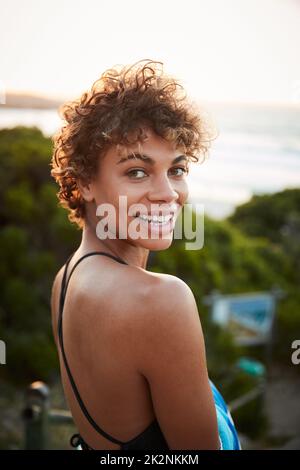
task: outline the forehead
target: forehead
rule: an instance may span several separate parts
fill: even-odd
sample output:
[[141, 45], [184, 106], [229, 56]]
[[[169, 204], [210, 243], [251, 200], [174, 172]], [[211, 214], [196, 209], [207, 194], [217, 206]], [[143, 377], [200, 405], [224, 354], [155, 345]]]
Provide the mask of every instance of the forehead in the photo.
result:
[[134, 144], [125, 146], [120, 144], [111, 146], [106, 153], [104, 158], [110, 160], [110, 162], [117, 164], [121, 158], [125, 158], [130, 154], [143, 154], [151, 156], [151, 158], [158, 161], [162, 160], [171, 159], [183, 153], [180, 149], [176, 147], [175, 143], [168, 141], [160, 136], [150, 129], [145, 129], [146, 138], [143, 142], [139, 142], [139, 141]]

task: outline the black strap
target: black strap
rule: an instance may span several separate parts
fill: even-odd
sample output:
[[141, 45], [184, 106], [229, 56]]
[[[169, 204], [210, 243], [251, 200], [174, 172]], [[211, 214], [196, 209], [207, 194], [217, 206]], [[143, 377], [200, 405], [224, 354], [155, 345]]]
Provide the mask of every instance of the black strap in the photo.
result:
[[62, 280], [60, 296], [59, 308], [58, 331], [59, 342], [61, 347], [62, 355], [71, 385], [80, 407], [85, 416], [90, 423], [94, 428], [97, 431], [104, 437], [117, 444], [122, 445], [127, 443], [122, 441], [121, 441], [111, 436], [101, 429], [98, 425], [93, 419], [89, 413], [80, 395], [70, 370], [67, 360], [64, 348], [63, 341], [63, 325], [62, 321], [64, 302], [67, 289], [71, 276], [75, 269], [78, 264], [86, 257], [98, 254], [107, 256], [123, 264], [127, 264], [123, 260], [108, 253], [95, 251], [86, 254], [81, 257], [74, 265], [67, 280], [67, 270], [74, 253], [67, 259]]
[[80, 445], [83, 451], [84, 450], [96, 450], [92, 448], [85, 442], [80, 434], [76, 433], [77, 434], [73, 434], [70, 439], [70, 443], [72, 447], [76, 448]]

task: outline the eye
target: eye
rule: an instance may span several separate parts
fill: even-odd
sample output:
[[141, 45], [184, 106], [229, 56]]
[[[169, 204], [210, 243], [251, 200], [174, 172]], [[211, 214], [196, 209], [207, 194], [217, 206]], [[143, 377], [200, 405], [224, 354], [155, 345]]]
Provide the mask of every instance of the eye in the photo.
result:
[[177, 176], [182, 176], [186, 174], [188, 174], [188, 168], [184, 167], [175, 167], [171, 170], [175, 170], [176, 173], [176, 170], [181, 170], [181, 173], [177, 174], [174, 175]]
[[126, 173], [130, 178], [135, 179], [141, 179], [144, 177], [142, 176], [134, 176], [139, 173], [141, 174], [145, 174], [145, 171], [142, 169], [133, 169], [131, 170]]

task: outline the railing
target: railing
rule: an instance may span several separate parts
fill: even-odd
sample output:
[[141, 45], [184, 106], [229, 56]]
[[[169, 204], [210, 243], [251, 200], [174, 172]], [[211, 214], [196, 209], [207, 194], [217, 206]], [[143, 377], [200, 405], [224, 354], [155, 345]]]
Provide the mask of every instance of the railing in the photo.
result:
[[58, 425], [65, 424], [74, 424], [72, 416], [69, 411], [57, 409], [50, 409], [50, 389], [46, 384], [40, 381], [31, 383], [26, 391], [25, 406], [22, 412], [22, 417], [24, 421], [24, 427], [25, 431], [24, 436], [24, 449], [39, 449], [43, 450], [48, 448], [49, 436], [49, 425], [54, 424]]
[[263, 380], [262, 382], [258, 384], [258, 386], [254, 388], [245, 394], [229, 402], [227, 406], [230, 413], [234, 413], [235, 411], [253, 400], [261, 395], [264, 395], [265, 389], [265, 383]]

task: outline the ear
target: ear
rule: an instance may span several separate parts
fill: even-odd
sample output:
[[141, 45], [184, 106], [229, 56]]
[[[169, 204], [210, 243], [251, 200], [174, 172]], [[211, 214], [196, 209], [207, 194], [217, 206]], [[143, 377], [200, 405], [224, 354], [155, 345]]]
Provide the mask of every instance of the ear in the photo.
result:
[[94, 200], [94, 197], [93, 186], [92, 182], [85, 182], [81, 180], [78, 180], [77, 183], [78, 188], [81, 194], [81, 195], [86, 202], [90, 202]]

